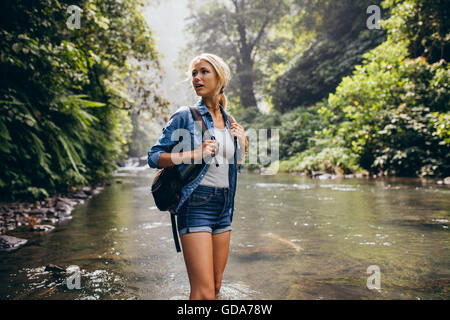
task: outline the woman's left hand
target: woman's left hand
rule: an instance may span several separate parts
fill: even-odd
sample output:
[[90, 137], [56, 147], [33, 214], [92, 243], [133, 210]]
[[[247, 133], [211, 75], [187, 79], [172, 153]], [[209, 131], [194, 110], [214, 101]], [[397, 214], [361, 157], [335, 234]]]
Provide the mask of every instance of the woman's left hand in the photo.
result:
[[231, 133], [232, 136], [236, 136], [238, 140], [240, 147], [243, 148], [245, 147], [245, 151], [247, 151], [247, 140], [245, 134], [245, 130], [242, 126], [235, 122], [230, 125]]

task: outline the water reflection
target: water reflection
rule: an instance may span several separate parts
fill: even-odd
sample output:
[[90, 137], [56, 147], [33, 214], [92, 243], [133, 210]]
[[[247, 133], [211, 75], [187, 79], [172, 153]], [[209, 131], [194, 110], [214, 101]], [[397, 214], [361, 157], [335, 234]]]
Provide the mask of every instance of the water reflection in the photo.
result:
[[[449, 250], [450, 188], [414, 179], [392, 179], [376, 180], [354, 179], [323, 181], [285, 174], [274, 176], [262, 176], [255, 174], [240, 174], [239, 179], [229, 260], [224, 276], [221, 299], [424, 299], [436, 298], [448, 299], [450, 254]], [[137, 167], [136, 171], [128, 168], [117, 175], [118, 183], [114, 183], [88, 202], [76, 208], [72, 220], [58, 226], [54, 232], [42, 235], [37, 235], [18, 230], [10, 234], [29, 239], [29, 243], [19, 251], [0, 256], [0, 299], [186, 299], [190, 292], [182, 254], [176, 254], [171, 234], [170, 217], [155, 208], [149, 189], [154, 171]], [[81, 271], [81, 290], [67, 289], [66, 274], [44, 271], [47, 264], [55, 264], [65, 268], [71, 265], [79, 266]], [[379, 265], [381, 272], [381, 291], [371, 291], [365, 286], [369, 275], [365, 272], [370, 265]]]

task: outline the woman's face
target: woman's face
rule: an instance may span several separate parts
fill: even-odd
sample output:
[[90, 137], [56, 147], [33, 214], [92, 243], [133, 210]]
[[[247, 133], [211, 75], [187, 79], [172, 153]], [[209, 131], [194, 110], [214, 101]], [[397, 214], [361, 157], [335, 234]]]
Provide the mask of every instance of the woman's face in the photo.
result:
[[218, 81], [216, 73], [213, 67], [208, 61], [201, 60], [194, 64], [192, 71], [192, 83], [195, 90], [198, 96], [207, 97], [215, 95], [217, 89]]

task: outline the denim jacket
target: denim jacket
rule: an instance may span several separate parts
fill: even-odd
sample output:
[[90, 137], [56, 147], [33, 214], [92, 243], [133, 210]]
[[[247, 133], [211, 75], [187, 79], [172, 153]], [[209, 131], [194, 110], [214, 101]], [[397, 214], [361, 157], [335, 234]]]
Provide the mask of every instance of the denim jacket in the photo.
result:
[[[159, 158], [162, 153], [170, 153], [177, 144], [177, 152], [189, 151], [201, 146], [202, 141], [197, 139], [201, 136], [201, 128], [197, 128], [194, 123], [189, 107], [182, 107], [172, 114], [161, 135], [155, 145], [153, 145], [148, 153], [148, 163], [151, 168], [156, 168], [161, 169], [158, 165]], [[232, 215], [234, 211], [234, 202], [237, 180], [237, 172], [240, 172], [244, 165], [242, 162], [237, 169], [237, 153], [241, 151], [235, 138], [234, 141], [234, 163], [230, 164], [228, 173], [231, 202], [226, 202], [231, 204], [229, 211], [223, 213]], [[194, 180], [182, 187], [181, 196], [179, 203], [176, 209], [177, 214], [183, 204], [200, 183], [209, 168], [211, 161], [207, 161], [205, 166]], [[195, 106], [199, 111], [205, 123], [207, 130], [203, 139], [206, 139], [214, 134], [214, 125], [212, 117], [205, 104], [201, 98]], [[190, 134], [190, 139], [184, 139], [179, 143], [178, 137], [176, 129], [187, 129]], [[219, 106], [226, 124], [226, 128], [230, 131], [230, 124], [228, 120], [228, 115], [221, 105]], [[181, 171], [186, 164], [180, 164], [177, 169]], [[200, 134], [195, 134], [198, 130], [200, 130]]]

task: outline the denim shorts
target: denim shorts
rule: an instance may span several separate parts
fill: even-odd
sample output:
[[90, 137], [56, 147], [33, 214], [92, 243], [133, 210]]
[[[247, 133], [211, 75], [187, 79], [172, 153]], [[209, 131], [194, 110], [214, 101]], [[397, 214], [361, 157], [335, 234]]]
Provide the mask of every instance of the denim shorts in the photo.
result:
[[213, 234], [217, 234], [232, 230], [231, 225], [232, 218], [229, 210], [230, 205], [229, 201], [230, 195], [230, 188], [218, 188], [201, 185], [199, 185], [180, 208], [177, 217], [178, 232], [180, 236], [187, 233], [202, 232], [208, 232]]

